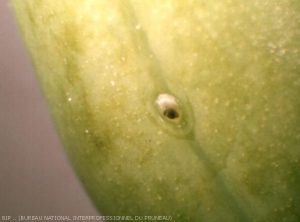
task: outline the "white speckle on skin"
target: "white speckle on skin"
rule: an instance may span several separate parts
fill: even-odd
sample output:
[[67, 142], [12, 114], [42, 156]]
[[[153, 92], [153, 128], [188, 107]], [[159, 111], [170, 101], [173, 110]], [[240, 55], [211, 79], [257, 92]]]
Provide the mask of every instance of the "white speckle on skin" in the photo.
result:
[[139, 24], [134, 27], [138, 30], [141, 28], [141, 25]]
[[71, 102], [72, 100], [71, 96], [70, 98], [69, 96], [68, 101]]
[[114, 86], [115, 84], [115, 82], [113, 81], [111, 81], [111, 85]]

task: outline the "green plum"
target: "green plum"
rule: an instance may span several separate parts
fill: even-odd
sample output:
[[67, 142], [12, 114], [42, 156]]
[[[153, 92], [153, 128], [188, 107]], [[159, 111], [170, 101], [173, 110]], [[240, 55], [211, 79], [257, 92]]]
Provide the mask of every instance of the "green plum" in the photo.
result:
[[300, 221], [300, 7], [300, 2], [295, 0], [224, 0], [220, 1], [192, 0], [68, 0], [11, 0], [21, 33], [53, 117], [59, 135], [77, 175], [100, 212], [105, 215], [148, 216], [166, 216], [173, 221]]

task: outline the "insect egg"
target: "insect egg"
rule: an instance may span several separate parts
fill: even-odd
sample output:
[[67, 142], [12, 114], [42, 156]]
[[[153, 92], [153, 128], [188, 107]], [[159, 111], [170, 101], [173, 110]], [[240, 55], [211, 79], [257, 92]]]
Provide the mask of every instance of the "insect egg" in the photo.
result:
[[160, 94], [157, 99], [156, 102], [156, 103], [161, 114], [165, 117], [170, 120], [179, 120], [181, 116], [181, 112], [179, 103], [178, 102], [174, 96], [167, 94]]

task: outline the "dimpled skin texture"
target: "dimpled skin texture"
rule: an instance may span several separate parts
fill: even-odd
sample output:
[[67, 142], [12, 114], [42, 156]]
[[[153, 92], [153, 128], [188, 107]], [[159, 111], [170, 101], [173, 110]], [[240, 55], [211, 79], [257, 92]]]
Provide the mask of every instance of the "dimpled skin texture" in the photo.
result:
[[[300, 2], [293, 0], [274, 0], [174, 1], [134, 1], [90, 1], [11, 0], [22, 35], [54, 119], [59, 135], [74, 168], [84, 186], [101, 213], [105, 215], [171, 215], [173, 221], [300, 221], [300, 216], [300, 65], [299, 61], [300, 39]], [[155, 102], [162, 92], [174, 96], [180, 104], [180, 122], [167, 121], [158, 111]]]

